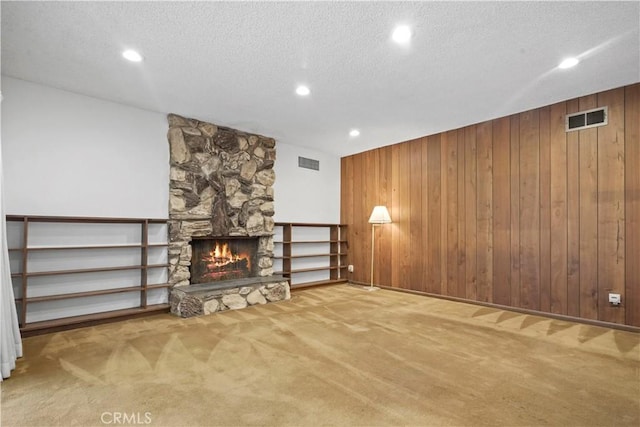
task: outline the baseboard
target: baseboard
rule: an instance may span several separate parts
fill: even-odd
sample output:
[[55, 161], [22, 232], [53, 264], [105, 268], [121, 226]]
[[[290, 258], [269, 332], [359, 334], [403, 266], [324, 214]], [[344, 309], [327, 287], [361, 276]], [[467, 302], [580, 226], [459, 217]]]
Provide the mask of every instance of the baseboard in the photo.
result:
[[38, 322], [30, 323], [20, 329], [22, 338], [39, 335], [92, 326], [108, 323], [118, 322], [143, 317], [165, 313], [169, 313], [170, 308], [169, 304], [160, 304], [142, 308], [136, 308], [119, 310], [113, 311], [58, 319]]
[[328, 280], [309, 282], [297, 284], [290, 285], [291, 292], [293, 291], [310, 288], [311, 287], [327, 286], [339, 284], [344, 284], [348, 282], [346, 279], [337, 279], [333, 280]]
[[[456, 297], [442, 295], [425, 292], [394, 287], [377, 284], [375, 286], [388, 290], [413, 294], [464, 303], [504, 310], [554, 319], [574, 322], [593, 326], [597, 326], [636, 333], [640, 333], [640, 327], [637, 327], [628, 325], [570, 316], [510, 306], [487, 302], [478, 301]], [[349, 281], [349, 284], [364, 286], [371, 286], [367, 283], [354, 281]]]

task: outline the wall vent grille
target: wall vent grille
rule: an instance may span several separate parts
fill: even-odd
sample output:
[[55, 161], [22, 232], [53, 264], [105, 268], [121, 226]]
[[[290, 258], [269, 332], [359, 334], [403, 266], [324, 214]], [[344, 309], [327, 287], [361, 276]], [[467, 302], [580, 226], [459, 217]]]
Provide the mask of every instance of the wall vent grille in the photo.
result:
[[566, 132], [608, 125], [608, 108], [607, 106], [599, 108], [566, 115]]
[[317, 160], [307, 158], [298, 156], [298, 163], [299, 167], [319, 171], [319, 161]]

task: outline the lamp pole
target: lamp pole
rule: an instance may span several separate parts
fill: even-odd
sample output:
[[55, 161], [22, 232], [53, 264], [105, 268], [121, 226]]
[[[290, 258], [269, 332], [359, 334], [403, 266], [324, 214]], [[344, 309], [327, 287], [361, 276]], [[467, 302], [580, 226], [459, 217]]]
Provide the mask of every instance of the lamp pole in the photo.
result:
[[371, 271], [370, 286], [369, 290], [373, 290], [374, 276], [374, 253], [375, 233], [375, 225], [377, 224], [372, 223], [371, 252]]
[[373, 224], [372, 225], [371, 246], [371, 274], [369, 291], [377, 290], [378, 288], [374, 287], [374, 270], [375, 248], [375, 226], [385, 224], [391, 223], [391, 219], [387, 209], [385, 206], [375, 206], [369, 219], [369, 223]]

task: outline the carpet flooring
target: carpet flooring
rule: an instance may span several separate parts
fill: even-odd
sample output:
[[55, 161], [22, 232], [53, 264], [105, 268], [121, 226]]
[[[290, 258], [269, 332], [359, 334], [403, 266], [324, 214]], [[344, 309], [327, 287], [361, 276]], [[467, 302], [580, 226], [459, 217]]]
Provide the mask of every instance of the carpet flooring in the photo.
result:
[[183, 320], [168, 314], [33, 337], [24, 340], [24, 355], [10, 379], [2, 383], [1, 416], [2, 426], [80, 425], [223, 426], [265, 425], [270, 426], [484, 426], [587, 426], [640, 425], [640, 334], [592, 326], [386, 290], [368, 292], [359, 287], [346, 284], [295, 291], [289, 301]]

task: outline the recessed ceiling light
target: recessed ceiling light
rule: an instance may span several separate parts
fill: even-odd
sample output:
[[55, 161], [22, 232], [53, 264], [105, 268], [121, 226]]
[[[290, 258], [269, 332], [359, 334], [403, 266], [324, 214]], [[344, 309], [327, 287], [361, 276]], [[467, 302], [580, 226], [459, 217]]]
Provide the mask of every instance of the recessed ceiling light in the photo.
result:
[[410, 41], [412, 34], [410, 27], [405, 25], [400, 25], [395, 28], [392, 34], [392, 38], [396, 43], [401, 44], [406, 44]]
[[352, 129], [349, 133], [350, 136], [352, 137], [356, 137], [360, 135], [360, 131], [356, 129]]
[[574, 57], [569, 58], [565, 59], [557, 66], [561, 69], [567, 69], [573, 67], [579, 63], [578, 59]]
[[306, 96], [310, 94], [310, 90], [307, 86], [301, 85], [296, 88], [296, 93], [301, 96]]
[[128, 60], [134, 62], [141, 62], [143, 58], [142, 57], [137, 51], [129, 49], [130, 50], [125, 50], [122, 54], [123, 57]]

